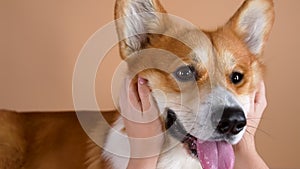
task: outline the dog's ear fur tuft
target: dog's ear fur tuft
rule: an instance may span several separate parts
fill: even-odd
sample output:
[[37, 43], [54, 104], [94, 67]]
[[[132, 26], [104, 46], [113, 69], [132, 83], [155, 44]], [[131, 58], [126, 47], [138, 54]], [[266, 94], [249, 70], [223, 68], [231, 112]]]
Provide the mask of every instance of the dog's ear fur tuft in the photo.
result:
[[237, 35], [241, 37], [249, 49], [252, 54], [256, 55], [260, 55], [263, 50], [266, 39], [267, 40], [274, 22], [274, 8], [272, 0], [246, 0], [243, 4], [230, 20], [227, 24], [229, 26], [235, 31]]
[[131, 53], [139, 50], [143, 48], [148, 42], [148, 33], [153, 32], [159, 32], [163, 29], [162, 18], [158, 13], [166, 13], [158, 0], [117, 0], [115, 7], [115, 16], [118, 35], [120, 40], [121, 40], [120, 45], [121, 56], [124, 58], [131, 54]]

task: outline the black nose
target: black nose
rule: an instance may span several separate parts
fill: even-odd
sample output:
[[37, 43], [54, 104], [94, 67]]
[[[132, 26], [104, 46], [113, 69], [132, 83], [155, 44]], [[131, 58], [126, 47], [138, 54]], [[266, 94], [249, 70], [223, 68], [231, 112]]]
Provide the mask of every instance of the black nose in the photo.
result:
[[235, 135], [242, 131], [244, 127], [245, 127], [247, 122], [243, 110], [240, 109], [242, 108], [232, 107], [225, 107], [220, 121], [217, 127], [217, 131], [222, 134], [226, 134]]

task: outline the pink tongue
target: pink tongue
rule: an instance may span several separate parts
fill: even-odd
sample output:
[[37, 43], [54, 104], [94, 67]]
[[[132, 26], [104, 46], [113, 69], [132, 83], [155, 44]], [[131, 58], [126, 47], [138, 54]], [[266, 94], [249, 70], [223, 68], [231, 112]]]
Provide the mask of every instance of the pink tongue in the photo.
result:
[[203, 168], [204, 169], [233, 169], [234, 161], [234, 154], [232, 146], [228, 143], [224, 142], [202, 142], [198, 140], [197, 139], [196, 146], [197, 144], [197, 149], [198, 157]]

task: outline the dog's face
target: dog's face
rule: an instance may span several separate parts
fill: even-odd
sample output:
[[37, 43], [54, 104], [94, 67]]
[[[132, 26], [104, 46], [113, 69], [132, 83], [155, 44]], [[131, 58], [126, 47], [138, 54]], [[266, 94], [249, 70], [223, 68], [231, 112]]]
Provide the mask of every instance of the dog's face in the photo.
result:
[[121, 56], [127, 60], [130, 72], [135, 73], [148, 80], [153, 95], [160, 109], [164, 114], [166, 128], [170, 128], [172, 136], [181, 140], [190, 139], [190, 137], [205, 141], [225, 141], [235, 145], [242, 137], [245, 130], [247, 114], [250, 108], [250, 98], [261, 78], [263, 68], [260, 59], [265, 42], [269, 35], [274, 19], [273, 4], [271, 0], [247, 0], [228, 22], [222, 27], [214, 31], [202, 31], [194, 27], [175, 21], [172, 17], [167, 15], [165, 11], [157, 0], [118, 0], [116, 6], [116, 19], [125, 16], [130, 16], [117, 24], [118, 33], [121, 39], [120, 46]]

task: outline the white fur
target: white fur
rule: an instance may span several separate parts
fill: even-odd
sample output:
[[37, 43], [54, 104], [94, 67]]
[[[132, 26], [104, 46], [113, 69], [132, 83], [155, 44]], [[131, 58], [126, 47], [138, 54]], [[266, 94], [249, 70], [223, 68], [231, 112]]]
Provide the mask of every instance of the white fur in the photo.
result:
[[[189, 168], [196, 169], [202, 169], [199, 160], [190, 156], [182, 145], [181, 143], [170, 137], [169, 136], [166, 140], [167, 144], [168, 145], [164, 145], [163, 153], [160, 155], [159, 160], [157, 165], [157, 169], [185, 169]], [[128, 164], [129, 158], [128, 159], [130, 153], [129, 144], [128, 140], [120, 135], [122, 126], [124, 126], [122, 120], [119, 120], [115, 123], [114, 128], [110, 129], [104, 148], [103, 157], [107, 159], [111, 162], [113, 169], [126, 169]], [[174, 147], [169, 148], [173, 145]]]
[[130, 155], [130, 145], [126, 135], [121, 131], [124, 127], [124, 125], [122, 119], [118, 119], [115, 123], [113, 127], [109, 131], [106, 142], [105, 143], [103, 149], [104, 147], [103, 157], [107, 159], [111, 162], [113, 168], [116, 169], [125, 169], [127, 168]]
[[126, 18], [124, 18], [125, 25], [124, 26], [124, 36], [127, 37], [131, 37], [126, 39], [126, 44], [134, 51], [140, 50], [142, 46], [142, 44], [146, 42], [147, 38], [146, 34], [152, 32], [150, 31], [155, 31], [152, 29], [157, 29], [160, 21], [159, 16], [154, 12], [157, 12], [152, 1], [148, 0], [147, 1], [143, 0], [132, 0], [127, 4], [127, 8], [124, 10]]
[[[157, 164], [157, 169], [202, 169], [201, 165], [198, 159], [195, 158], [190, 156], [187, 152], [187, 150], [176, 140], [171, 137], [168, 137], [166, 143], [169, 144], [164, 146], [166, 152], [165, 152], [160, 156], [158, 166]], [[170, 149], [169, 145], [176, 145]]]
[[260, 54], [263, 47], [264, 39], [265, 32], [264, 31], [268, 23], [267, 20], [266, 10], [268, 9], [269, 5], [266, 3], [262, 3], [262, 1], [251, 1], [252, 4], [242, 13], [239, 21], [239, 25], [242, 32], [247, 34], [247, 35], [244, 40], [253, 54]]
[[245, 113], [246, 118], [248, 113], [249, 112], [251, 107], [249, 106], [251, 106], [250, 102], [251, 104], [250, 96], [248, 95], [242, 95], [243, 96], [239, 96], [238, 100], [239, 98], [240, 101], [242, 105], [242, 107]]
[[209, 57], [207, 51], [208, 50], [205, 50], [200, 47], [197, 48], [192, 51], [196, 54], [196, 61], [201, 63], [206, 67], [208, 67]]

